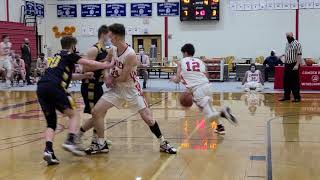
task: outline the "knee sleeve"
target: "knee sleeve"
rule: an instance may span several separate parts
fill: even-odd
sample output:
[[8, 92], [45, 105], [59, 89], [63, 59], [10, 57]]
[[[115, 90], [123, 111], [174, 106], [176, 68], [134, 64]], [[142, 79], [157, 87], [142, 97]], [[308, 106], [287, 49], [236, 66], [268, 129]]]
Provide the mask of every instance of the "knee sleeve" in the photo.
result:
[[46, 115], [47, 127], [48, 128], [52, 128], [50, 129], [56, 130], [57, 124], [57, 117], [56, 113], [50, 113]]

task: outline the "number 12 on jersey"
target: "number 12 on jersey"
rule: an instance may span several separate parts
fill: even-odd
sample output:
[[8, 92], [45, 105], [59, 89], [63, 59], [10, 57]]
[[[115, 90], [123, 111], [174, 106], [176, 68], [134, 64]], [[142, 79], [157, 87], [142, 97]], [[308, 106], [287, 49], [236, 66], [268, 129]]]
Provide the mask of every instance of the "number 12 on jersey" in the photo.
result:
[[198, 62], [194, 62], [190, 63], [190, 61], [188, 61], [186, 62], [187, 70], [188, 71], [193, 71], [200, 72], [200, 63]]

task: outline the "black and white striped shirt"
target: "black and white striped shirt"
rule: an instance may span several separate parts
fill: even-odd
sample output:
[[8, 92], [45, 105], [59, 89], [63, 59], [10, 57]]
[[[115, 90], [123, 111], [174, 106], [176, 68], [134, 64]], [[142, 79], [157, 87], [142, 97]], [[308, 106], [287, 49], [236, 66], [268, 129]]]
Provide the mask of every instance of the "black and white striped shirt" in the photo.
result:
[[287, 43], [286, 45], [285, 54], [285, 63], [288, 64], [294, 63], [297, 62], [297, 57], [298, 55], [302, 55], [302, 48], [300, 42], [299, 42], [296, 40], [292, 41], [291, 43]]

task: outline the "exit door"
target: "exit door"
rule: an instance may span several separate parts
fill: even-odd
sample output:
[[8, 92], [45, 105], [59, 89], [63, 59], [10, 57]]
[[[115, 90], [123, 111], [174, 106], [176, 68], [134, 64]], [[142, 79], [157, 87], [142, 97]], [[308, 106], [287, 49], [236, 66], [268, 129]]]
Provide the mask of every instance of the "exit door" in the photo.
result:
[[[134, 52], [138, 52], [140, 47], [143, 47], [146, 54], [150, 57], [153, 55], [157, 56], [153, 58], [155, 58], [158, 60], [156, 61], [161, 61], [162, 57], [162, 50], [161, 39], [161, 35], [133, 35], [133, 49], [136, 51]], [[155, 53], [150, 51], [150, 50], [153, 44], [156, 48], [156, 52]], [[150, 54], [151, 53], [153, 54]]]

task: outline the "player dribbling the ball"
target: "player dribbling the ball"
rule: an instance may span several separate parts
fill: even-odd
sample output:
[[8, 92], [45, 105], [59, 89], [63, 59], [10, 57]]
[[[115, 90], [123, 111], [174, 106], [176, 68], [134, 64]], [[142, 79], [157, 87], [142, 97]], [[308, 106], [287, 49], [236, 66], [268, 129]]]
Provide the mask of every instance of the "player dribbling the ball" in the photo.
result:
[[186, 44], [180, 49], [183, 55], [183, 59], [178, 63], [177, 71], [177, 75], [172, 77], [171, 80], [176, 83], [182, 82], [186, 86], [187, 90], [191, 92], [193, 96], [193, 100], [195, 103], [201, 110], [204, 114], [206, 119], [210, 121], [215, 120], [218, 125], [214, 132], [221, 134], [225, 134], [225, 128], [219, 120], [222, 117], [227, 119], [231, 124], [235, 125], [239, 124], [238, 123], [237, 119], [232, 115], [229, 107], [225, 107], [218, 111], [212, 107], [212, 96], [213, 92], [208, 79], [206, 75], [206, 67], [204, 63], [199, 59], [193, 57], [195, 53], [195, 47], [191, 44]]

